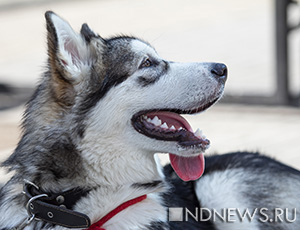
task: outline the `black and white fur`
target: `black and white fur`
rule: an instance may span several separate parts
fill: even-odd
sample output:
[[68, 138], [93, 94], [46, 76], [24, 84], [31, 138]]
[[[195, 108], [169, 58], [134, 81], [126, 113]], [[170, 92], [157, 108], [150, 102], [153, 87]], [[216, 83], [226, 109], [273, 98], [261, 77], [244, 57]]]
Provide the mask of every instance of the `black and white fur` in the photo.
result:
[[[132, 117], [140, 111], [155, 110], [175, 110], [185, 113], [217, 101], [222, 95], [225, 81], [217, 78], [211, 70], [213, 63], [176, 63], [163, 60], [149, 44], [137, 38], [120, 36], [104, 39], [90, 30], [86, 24], [82, 25], [81, 34], [75, 33], [68, 23], [52, 12], [46, 12], [48, 36], [48, 66], [39, 86], [29, 102], [24, 116], [22, 137], [15, 151], [2, 165], [16, 174], [0, 190], [0, 230], [9, 230], [20, 225], [27, 215], [22, 187], [24, 179], [32, 181], [45, 191], [54, 192], [61, 192], [75, 187], [92, 189], [88, 195], [79, 200], [74, 209], [88, 215], [93, 223], [127, 200], [146, 194], [148, 198], [142, 202], [130, 207], [107, 222], [103, 227], [108, 230], [158, 229], [201, 229], [238, 230], [299, 229], [300, 219], [293, 223], [261, 223], [257, 221], [228, 223], [218, 222], [168, 222], [167, 207], [204, 207], [213, 209], [232, 208], [297, 208], [297, 215], [300, 209], [300, 172], [266, 157], [250, 153], [236, 153], [218, 156], [206, 157], [205, 173], [199, 180], [192, 182], [182, 182], [168, 165], [163, 170], [158, 169], [154, 153], [172, 153], [182, 156], [191, 156], [199, 153], [197, 147], [183, 148], [173, 141], [163, 141], [148, 137], [136, 131], [132, 125]], [[58, 230], [67, 228], [52, 225], [34, 220], [25, 230], [51, 229]]]

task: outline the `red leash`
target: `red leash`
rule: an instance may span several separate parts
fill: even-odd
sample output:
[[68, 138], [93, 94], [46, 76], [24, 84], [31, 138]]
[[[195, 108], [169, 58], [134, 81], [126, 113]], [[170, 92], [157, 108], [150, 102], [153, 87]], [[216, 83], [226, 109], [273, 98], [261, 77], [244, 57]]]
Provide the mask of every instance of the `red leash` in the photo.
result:
[[131, 206], [144, 200], [147, 198], [147, 195], [142, 195], [142, 196], [135, 198], [131, 200], [127, 201], [124, 203], [120, 205], [116, 208], [110, 212], [102, 218], [97, 222], [90, 226], [87, 230], [106, 230], [103, 228], [101, 228], [105, 223], [120, 212], [124, 210], [130, 206]]

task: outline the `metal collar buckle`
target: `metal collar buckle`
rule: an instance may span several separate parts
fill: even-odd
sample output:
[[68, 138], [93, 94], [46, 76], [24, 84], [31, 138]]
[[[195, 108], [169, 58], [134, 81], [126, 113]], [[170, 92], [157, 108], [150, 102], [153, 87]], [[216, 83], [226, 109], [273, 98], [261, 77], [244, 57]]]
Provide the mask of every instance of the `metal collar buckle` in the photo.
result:
[[69, 228], [86, 228], [90, 226], [90, 220], [88, 216], [82, 213], [72, 210], [72, 206], [74, 206], [79, 199], [86, 195], [89, 191], [75, 188], [61, 193], [49, 193], [44, 191], [35, 184], [25, 179], [24, 184], [24, 194], [27, 202], [25, 207], [28, 213], [28, 217], [20, 227], [21, 230], [22, 225], [28, 226], [33, 220], [35, 220], [62, 226]]
[[[37, 220], [39, 219], [35, 218], [35, 214], [31, 213], [30, 210], [33, 204], [32, 203], [33, 201], [43, 197], [48, 197], [48, 195], [46, 194], [41, 194], [37, 195], [28, 200], [28, 201], [25, 207], [27, 211], [28, 215], [28, 217], [14, 230], [22, 230], [27, 226], [31, 224], [33, 220]], [[28, 180], [24, 179], [24, 187], [28, 184], [32, 185], [33, 186], [37, 189], [39, 190], [39, 187], [35, 184], [32, 182]], [[22, 192], [25, 193], [25, 191]]]

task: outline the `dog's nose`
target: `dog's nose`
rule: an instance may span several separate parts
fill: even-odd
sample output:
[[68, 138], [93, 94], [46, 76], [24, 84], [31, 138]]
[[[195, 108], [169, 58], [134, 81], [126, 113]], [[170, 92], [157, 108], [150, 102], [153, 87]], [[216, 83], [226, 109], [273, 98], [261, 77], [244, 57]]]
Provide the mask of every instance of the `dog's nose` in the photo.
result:
[[225, 64], [219, 63], [215, 63], [212, 65], [211, 72], [216, 79], [220, 82], [225, 83], [225, 82], [227, 79], [227, 66]]

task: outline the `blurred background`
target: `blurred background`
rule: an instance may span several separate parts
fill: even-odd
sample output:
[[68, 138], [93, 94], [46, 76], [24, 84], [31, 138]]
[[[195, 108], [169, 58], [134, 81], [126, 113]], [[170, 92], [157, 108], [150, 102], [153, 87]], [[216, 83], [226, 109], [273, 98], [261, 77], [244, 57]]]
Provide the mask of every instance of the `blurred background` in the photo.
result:
[[16, 0], [0, 0], [0, 161], [4, 160], [14, 149], [20, 136], [20, 122], [24, 108], [24, 103], [32, 93], [45, 68], [47, 58], [46, 49], [46, 33], [44, 13], [50, 9], [68, 20], [74, 29], [79, 31], [82, 23], [88, 23], [91, 28], [103, 37], [119, 34], [134, 35], [151, 43], [162, 57], [168, 60], [190, 62], [223, 62], [229, 67], [229, 76], [224, 97], [221, 102], [205, 113], [187, 118], [195, 129], [199, 126], [211, 141], [211, 147], [207, 154], [241, 150], [260, 151], [296, 168], [300, 169], [300, 41], [300, 12], [299, 1], [279, 0], [155, 0], [149, 1], [139, 0]]

